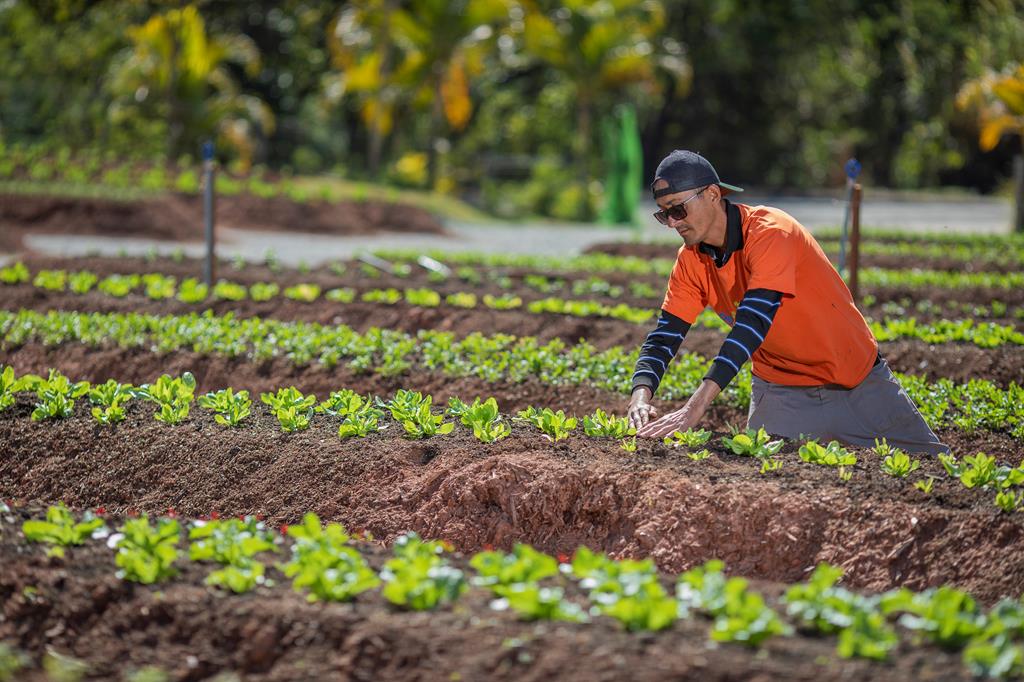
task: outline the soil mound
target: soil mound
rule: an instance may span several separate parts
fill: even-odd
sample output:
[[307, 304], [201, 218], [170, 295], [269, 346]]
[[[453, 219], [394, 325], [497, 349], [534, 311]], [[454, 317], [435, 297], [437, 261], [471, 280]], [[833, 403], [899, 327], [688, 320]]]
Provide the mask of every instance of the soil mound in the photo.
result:
[[[136, 201], [9, 194], [0, 196], [0, 249], [11, 251], [20, 250], [22, 237], [30, 232], [104, 235], [180, 241], [195, 241], [203, 238], [202, 197], [180, 194], [172, 194]], [[262, 198], [250, 195], [217, 197], [217, 225], [237, 228], [342, 235], [362, 235], [387, 232], [444, 234], [442, 223], [424, 209], [406, 205], [398, 205], [376, 201], [331, 203], [323, 201], [296, 202], [283, 197]]]

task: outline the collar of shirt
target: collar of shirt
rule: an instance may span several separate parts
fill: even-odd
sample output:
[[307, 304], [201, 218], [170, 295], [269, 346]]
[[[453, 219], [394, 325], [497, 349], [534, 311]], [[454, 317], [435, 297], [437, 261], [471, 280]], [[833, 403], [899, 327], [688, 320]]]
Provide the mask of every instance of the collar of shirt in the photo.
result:
[[724, 248], [718, 249], [703, 242], [698, 245], [698, 251], [710, 257], [719, 269], [727, 263], [734, 252], [742, 249], [743, 245], [742, 222], [739, 209], [723, 197], [727, 217], [726, 238]]

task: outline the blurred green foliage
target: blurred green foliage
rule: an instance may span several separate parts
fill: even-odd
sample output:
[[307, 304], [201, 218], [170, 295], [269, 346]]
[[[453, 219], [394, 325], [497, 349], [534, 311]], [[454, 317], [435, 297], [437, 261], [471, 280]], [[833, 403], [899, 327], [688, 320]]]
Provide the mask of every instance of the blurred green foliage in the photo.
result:
[[[854, 153], [864, 162], [866, 182], [900, 188], [958, 184], [991, 191], [1010, 174], [1010, 158], [1020, 147], [1018, 136], [1004, 135], [990, 151], [978, 146], [979, 117], [955, 106], [955, 95], [965, 83], [1024, 59], [1024, 0], [947, 3], [939, 0], [769, 0], [754, 4], [732, 0], [261, 0], [242, 3], [216, 0], [0, 0], [0, 176], [10, 176], [16, 166], [31, 169], [26, 180], [195, 189], [194, 159], [203, 138], [217, 138], [219, 156], [239, 171], [253, 164], [284, 174], [329, 172], [351, 180], [378, 180], [458, 194], [501, 216], [542, 215], [589, 220], [600, 212], [609, 156], [603, 148], [602, 125], [624, 101], [636, 108], [644, 154], [644, 176], [674, 147], [700, 149], [730, 181], [762, 186], [814, 187], [840, 184], [843, 161]], [[258, 175], [248, 191], [268, 192]], [[139, 160], [138, 169], [111, 161]]]

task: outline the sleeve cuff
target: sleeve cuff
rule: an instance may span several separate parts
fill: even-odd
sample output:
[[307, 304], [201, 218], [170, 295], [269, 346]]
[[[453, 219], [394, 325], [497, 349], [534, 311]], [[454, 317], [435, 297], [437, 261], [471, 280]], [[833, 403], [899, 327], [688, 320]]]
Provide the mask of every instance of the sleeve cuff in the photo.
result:
[[718, 385], [723, 391], [726, 387], [736, 375], [736, 371], [726, 363], [718, 360], [712, 364], [710, 369], [704, 378], [712, 381]]
[[633, 379], [630, 393], [632, 394], [639, 387], [644, 386], [650, 389], [653, 395], [655, 393], [657, 386], [651, 377], [645, 375], [641, 375]]

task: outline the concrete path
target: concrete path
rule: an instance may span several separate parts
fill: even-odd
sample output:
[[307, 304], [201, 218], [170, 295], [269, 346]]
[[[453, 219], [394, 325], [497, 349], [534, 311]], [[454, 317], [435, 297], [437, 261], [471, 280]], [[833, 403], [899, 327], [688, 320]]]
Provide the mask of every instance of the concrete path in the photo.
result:
[[[248, 260], [262, 260], [269, 249], [283, 264], [294, 265], [303, 262], [311, 266], [346, 258], [365, 251], [383, 249], [407, 249], [563, 255], [578, 253], [594, 243], [624, 240], [667, 240], [675, 236], [648, 215], [656, 208], [651, 202], [643, 207], [644, 222], [641, 230], [618, 229], [605, 226], [535, 222], [524, 224], [471, 224], [452, 221], [447, 224], [449, 236], [392, 233], [372, 236], [344, 237], [292, 233], [241, 230], [223, 226], [218, 228], [218, 255], [224, 258], [242, 257]], [[862, 207], [863, 226], [923, 232], [1007, 233], [1012, 212], [1009, 202], [999, 199], [901, 201], [883, 198], [872, 199], [869, 194]], [[154, 250], [164, 256], [181, 248], [189, 256], [201, 256], [204, 248], [200, 243], [181, 244], [154, 240], [84, 236], [39, 234], [26, 236], [24, 245], [31, 250], [56, 256], [76, 257], [91, 253], [141, 255]], [[773, 205], [789, 212], [813, 231], [837, 227], [842, 223], [845, 204], [840, 200], [824, 198], [799, 198], [744, 194], [743, 203]]]

